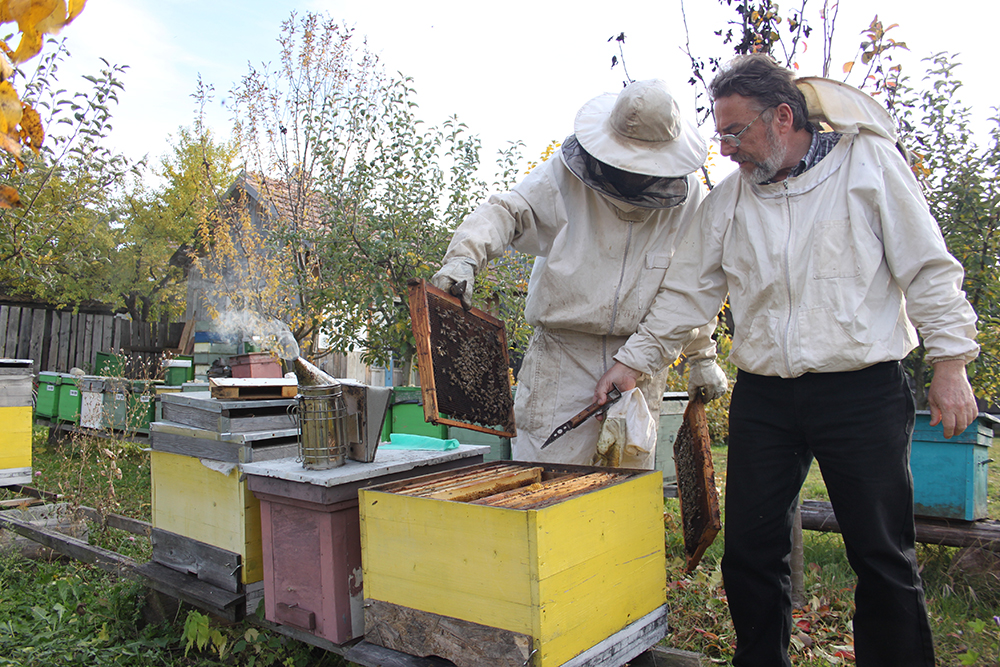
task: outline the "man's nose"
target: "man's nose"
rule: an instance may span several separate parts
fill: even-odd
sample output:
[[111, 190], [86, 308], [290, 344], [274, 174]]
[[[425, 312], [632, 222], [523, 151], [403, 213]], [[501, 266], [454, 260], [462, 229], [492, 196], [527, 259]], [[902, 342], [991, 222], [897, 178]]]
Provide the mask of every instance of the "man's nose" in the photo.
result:
[[738, 148], [723, 140], [720, 144], [720, 154], [723, 156], [728, 157], [738, 151]]

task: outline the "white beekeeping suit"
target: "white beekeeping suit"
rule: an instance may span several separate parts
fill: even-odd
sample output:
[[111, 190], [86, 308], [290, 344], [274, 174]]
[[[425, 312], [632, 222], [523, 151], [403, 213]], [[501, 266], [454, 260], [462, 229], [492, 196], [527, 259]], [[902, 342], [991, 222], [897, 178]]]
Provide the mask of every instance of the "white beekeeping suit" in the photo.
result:
[[[590, 100], [577, 114], [574, 131], [554, 157], [541, 165], [508, 193], [491, 196], [459, 225], [433, 283], [445, 291], [464, 280], [467, 285], [463, 299], [470, 299], [475, 275], [510, 246], [536, 257], [528, 287], [526, 318], [535, 331], [520, 370], [515, 400], [516, 436], [512, 446], [514, 460], [590, 464], [595, 454], [600, 423], [592, 418], [543, 450], [539, 449], [554, 429], [592, 402], [597, 381], [614, 362], [613, 355], [639, 328], [661, 290], [661, 282], [674, 251], [704, 194], [695, 172], [705, 162], [706, 146], [694, 125], [682, 120], [676, 103], [662, 80], [634, 82], [617, 94], [605, 94]], [[710, 399], [726, 392], [726, 377], [715, 362], [714, 321], [691, 331], [685, 351], [691, 365], [692, 391], [702, 389]], [[667, 374], [659, 368], [636, 369], [647, 373], [637, 382], [654, 420], [658, 414]], [[621, 466], [652, 468], [655, 452], [621, 460]]]

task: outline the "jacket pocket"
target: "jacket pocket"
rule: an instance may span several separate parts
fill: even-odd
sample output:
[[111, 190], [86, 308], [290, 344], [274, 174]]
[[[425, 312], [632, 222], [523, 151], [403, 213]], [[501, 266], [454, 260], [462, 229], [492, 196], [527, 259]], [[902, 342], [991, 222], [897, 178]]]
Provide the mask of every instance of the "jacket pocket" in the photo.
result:
[[813, 279], [830, 279], [856, 277], [861, 273], [849, 220], [827, 220], [816, 224], [813, 248]]
[[652, 270], [655, 269], [667, 269], [670, 263], [671, 255], [667, 253], [660, 253], [648, 252], [645, 257], [645, 263], [646, 269]]
[[779, 329], [779, 319], [772, 316], [763, 315], [754, 318], [744, 333], [737, 329], [729, 359], [739, 368], [748, 372], [765, 375], [780, 375], [785, 367], [782, 352], [784, 345], [782, 339], [783, 333]]
[[802, 372], [829, 372], [852, 370], [864, 359], [867, 346], [854, 338], [837, 319], [830, 307], [804, 309], [798, 313], [798, 346]]

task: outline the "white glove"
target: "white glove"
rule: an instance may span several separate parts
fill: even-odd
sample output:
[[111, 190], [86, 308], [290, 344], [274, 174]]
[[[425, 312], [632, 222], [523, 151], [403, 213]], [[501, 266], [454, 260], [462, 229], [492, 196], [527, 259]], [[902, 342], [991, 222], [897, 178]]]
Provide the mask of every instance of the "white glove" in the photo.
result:
[[724, 395], [728, 388], [728, 380], [726, 374], [714, 360], [704, 359], [692, 363], [689, 370], [688, 394], [691, 401], [701, 392], [706, 403]]
[[651, 468], [657, 438], [657, 425], [650, 412], [645, 399], [639, 389], [635, 388], [623, 393], [622, 399], [609, 408], [603, 421], [592, 466]]
[[627, 441], [627, 428], [624, 417], [604, 418], [602, 423], [596, 452], [590, 465], [605, 467], [620, 467], [623, 449]]
[[[431, 279], [432, 284], [443, 291], [461, 298], [463, 306], [467, 309], [471, 308], [475, 276], [476, 262], [469, 258], [457, 258], [446, 263]], [[463, 286], [462, 290], [455, 286]], [[456, 288], [453, 293], [452, 287]]]

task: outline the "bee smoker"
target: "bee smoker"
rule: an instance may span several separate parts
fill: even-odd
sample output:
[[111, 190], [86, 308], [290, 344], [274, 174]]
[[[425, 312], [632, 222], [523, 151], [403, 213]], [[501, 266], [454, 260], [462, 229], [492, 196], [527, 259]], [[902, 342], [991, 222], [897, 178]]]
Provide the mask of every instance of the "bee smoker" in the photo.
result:
[[307, 386], [300, 386], [296, 408], [299, 420], [298, 458], [306, 469], [323, 470], [340, 466], [345, 463], [348, 449], [347, 432], [347, 411], [340, 383]]

